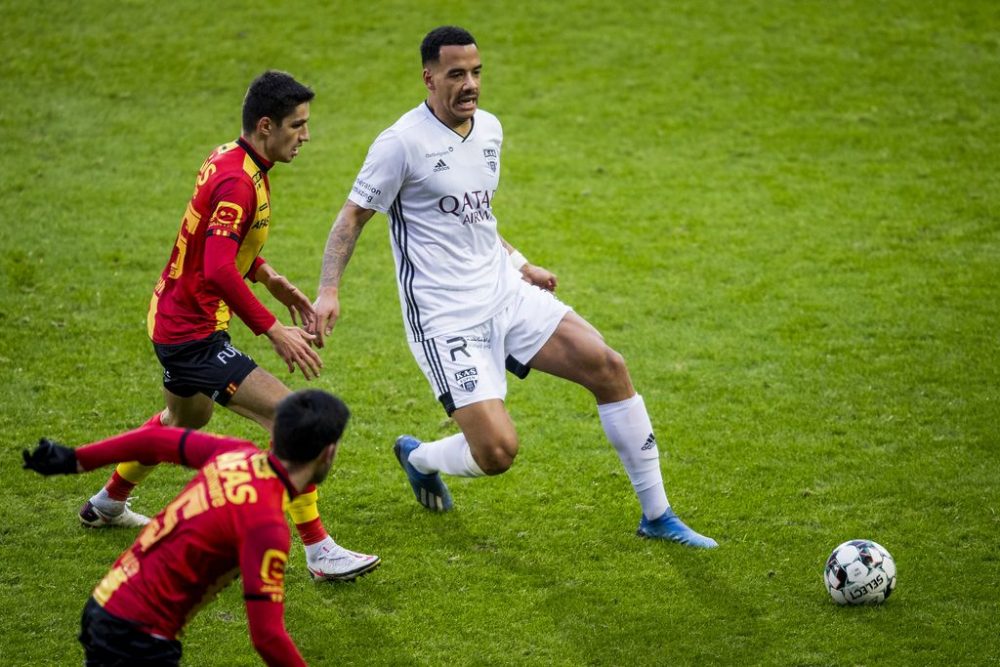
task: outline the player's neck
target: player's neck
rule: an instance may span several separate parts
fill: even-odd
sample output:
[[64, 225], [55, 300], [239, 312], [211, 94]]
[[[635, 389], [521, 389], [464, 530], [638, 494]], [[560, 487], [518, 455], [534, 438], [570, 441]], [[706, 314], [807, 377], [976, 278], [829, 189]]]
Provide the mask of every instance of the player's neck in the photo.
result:
[[462, 120], [451, 118], [452, 119], [445, 118], [437, 111], [428, 98], [426, 105], [433, 115], [444, 125], [464, 138], [468, 136], [472, 129], [473, 125], [473, 120], [469, 118]]
[[315, 472], [314, 467], [310, 465], [297, 464], [278, 458], [279, 462], [283, 465], [288, 475], [288, 479], [297, 492], [300, 492], [312, 483], [313, 476]]
[[248, 134], [241, 134], [241, 139], [252, 148], [259, 158], [262, 158], [272, 165], [275, 161], [267, 154], [265, 144], [263, 138], [256, 134], [246, 135]]

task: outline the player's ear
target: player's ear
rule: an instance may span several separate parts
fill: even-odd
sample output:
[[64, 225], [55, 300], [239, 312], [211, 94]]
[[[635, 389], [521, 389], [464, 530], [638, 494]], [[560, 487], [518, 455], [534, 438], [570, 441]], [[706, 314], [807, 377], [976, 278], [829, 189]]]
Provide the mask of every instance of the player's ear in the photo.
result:
[[332, 465], [333, 462], [336, 456], [338, 446], [337, 443], [332, 443], [325, 449], [322, 455], [324, 464]]
[[429, 68], [425, 67], [423, 70], [422, 75], [423, 81], [427, 89], [432, 91], [436, 89], [433, 80], [432, 73]]
[[255, 130], [260, 136], [269, 136], [274, 128], [274, 122], [270, 117], [264, 116], [258, 120]]

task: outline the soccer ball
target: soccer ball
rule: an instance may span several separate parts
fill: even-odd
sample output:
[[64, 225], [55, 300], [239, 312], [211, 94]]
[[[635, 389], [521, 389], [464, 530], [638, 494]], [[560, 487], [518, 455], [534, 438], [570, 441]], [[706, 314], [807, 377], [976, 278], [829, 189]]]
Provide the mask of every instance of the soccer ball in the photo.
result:
[[887, 550], [880, 545], [870, 540], [852, 540], [843, 543], [836, 547], [828, 558], [825, 569], [824, 578], [827, 588], [834, 601], [842, 605], [879, 604], [889, 597], [896, 586], [896, 566], [894, 560]]

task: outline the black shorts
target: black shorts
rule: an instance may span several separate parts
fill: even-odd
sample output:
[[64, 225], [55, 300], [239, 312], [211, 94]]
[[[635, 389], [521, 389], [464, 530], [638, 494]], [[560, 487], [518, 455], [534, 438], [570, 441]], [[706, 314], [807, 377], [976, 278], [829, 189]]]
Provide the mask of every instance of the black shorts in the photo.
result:
[[182, 652], [180, 641], [159, 638], [139, 630], [135, 624], [110, 614], [99, 605], [94, 598], [90, 597], [84, 608], [79, 639], [85, 650], [85, 667], [177, 667], [180, 663]]
[[179, 344], [152, 344], [163, 369], [163, 386], [172, 393], [184, 397], [189, 397], [201, 392], [221, 405], [227, 404], [242, 382], [257, 366], [253, 359], [233, 346], [227, 331], [218, 331], [203, 339]]

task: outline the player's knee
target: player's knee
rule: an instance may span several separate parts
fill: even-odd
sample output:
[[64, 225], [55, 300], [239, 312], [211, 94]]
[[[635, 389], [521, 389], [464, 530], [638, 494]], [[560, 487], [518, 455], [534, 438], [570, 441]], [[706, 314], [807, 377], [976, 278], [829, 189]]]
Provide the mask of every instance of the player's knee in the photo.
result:
[[198, 430], [207, 425], [211, 418], [212, 414], [212, 409], [207, 410], [173, 411], [169, 410], [165, 411], [164, 415], [161, 419], [161, 423], [165, 426]]
[[589, 380], [588, 387], [600, 400], [609, 401], [619, 400], [634, 393], [624, 357], [611, 347], [604, 346], [594, 365]]
[[608, 346], [604, 346], [595, 369], [595, 374], [598, 379], [600, 384], [604, 386], [615, 385], [627, 380], [628, 376], [628, 371], [624, 357], [619, 352]]
[[516, 435], [493, 437], [482, 446], [478, 447], [474, 457], [481, 470], [487, 475], [499, 475], [510, 469], [517, 454], [518, 446]]
[[626, 363], [624, 357], [618, 351], [606, 346], [604, 358], [605, 357], [604, 365], [606, 374], [614, 380], [620, 380], [628, 375]]

